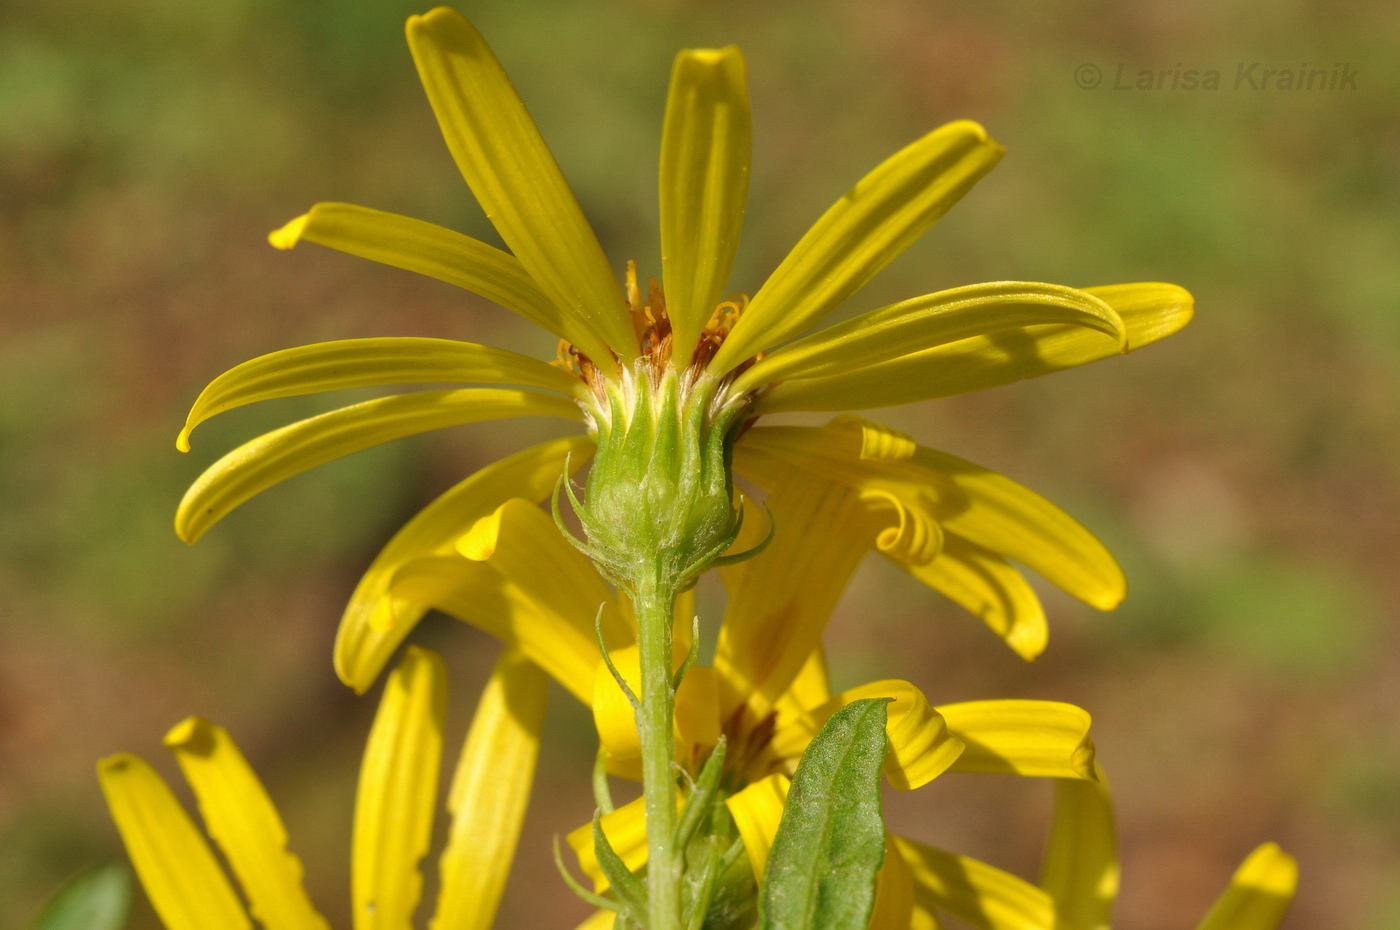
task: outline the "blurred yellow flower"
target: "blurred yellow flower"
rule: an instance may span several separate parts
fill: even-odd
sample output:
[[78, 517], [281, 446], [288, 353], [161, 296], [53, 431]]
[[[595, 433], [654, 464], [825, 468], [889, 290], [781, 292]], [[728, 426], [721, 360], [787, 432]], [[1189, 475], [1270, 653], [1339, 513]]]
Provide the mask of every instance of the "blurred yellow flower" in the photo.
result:
[[[445, 668], [437, 654], [411, 646], [388, 681], [364, 754], [355, 809], [352, 857], [353, 918], [355, 930], [401, 930], [410, 926], [423, 886], [418, 864], [429, 848], [440, 767], [447, 688]], [[491, 926], [513, 857], [534, 774], [546, 696], [546, 676], [514, 650], [505, 651], [487, 683], [454, 773], [448, 804], [452, 819], [450, 837], [439, 864], [441, 881], [433, 927], [482, 930]], [[288, 838], [280, 816], [255, 774], [226, 730], [193, 716], [165, 736], [198, 800], [204, 823], [242, 887], [252, 918], [267, 930], [325, 930], [328, 926], [303, 890], [301, 862], [287, 848]], [[157, 772], [135, 755], [121, 754], [100, 761], [97, 770], [108, 804], [150, 900], [168, 930], [252, 930], [249, 915], [201, 833]]]

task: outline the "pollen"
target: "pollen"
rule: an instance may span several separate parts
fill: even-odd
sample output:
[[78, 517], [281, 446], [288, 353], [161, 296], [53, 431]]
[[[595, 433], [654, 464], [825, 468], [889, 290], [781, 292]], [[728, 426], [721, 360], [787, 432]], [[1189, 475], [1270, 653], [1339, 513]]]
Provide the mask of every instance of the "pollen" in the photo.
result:
[[[658, 379], [673, 362], [673, 333], [663, 287], [655, 278], [648, 278], [644, 297], [635, 262], [629, 260], [624, 285], [625, 308], [641, 349], [641, 357]], [[708, 366], [748, 305], [748, 295], [736, 292], [717, 305], [705, 327], [686, 367], [698, 373]], [[561, 339], [552, 365], [574, 374], [594, 389], [600, 398], [602, 374], [588, 357], [569, 341]], [[763, 356], [759, 353], [734, 370], [733, 375], [737, 375]]]

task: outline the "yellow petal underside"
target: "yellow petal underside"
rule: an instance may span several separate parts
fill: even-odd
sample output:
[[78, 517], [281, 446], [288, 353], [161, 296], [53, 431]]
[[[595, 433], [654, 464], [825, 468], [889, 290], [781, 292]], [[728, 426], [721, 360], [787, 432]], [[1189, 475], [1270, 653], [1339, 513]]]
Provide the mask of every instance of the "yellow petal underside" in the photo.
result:
[[1056, 779], [1054, 816], [1042, 868], [1041, 887], [1054, 899], [1057, 915], [1056, 930], [1109, 930], [1113, 907], [1118, 890], [1120, 873], [1113, 808], [1109, 788], [1100, 769], [1095, 766], [1096, 780]]
[[1056, 930], [1054, 906], [1048, 895], [1022, 879], [974, 859], [945, 852], [902, 837], [895, 837], [895, 844], [908, 865], [913, 877], [915, 901], [926, 909], [945, 913], [979, 930]]
[[877, 877], [875, 900], [867, 930], [913, 930], [911, 925], [915, 909], [912, 872], [895, 845], [893, 836], [887, 833], [885, 858]]
[[[648, 854], [646, 831], [645, 798], [639, 798], [601, 817], [601, 826], [613, 849], [631, 871], [635, 871], [647, 862]], [[591, 822], [566, 834], [566, 841], [575, 853], [582, 871], [593, 881], [595, 891], [601, 894], [611, 885], [597, 863]], [[678, 793], [678, 806], [682, 803]]]
[[1100, 610], [1113, 610], [1126, 595], [1126, 581], [1121, 568], [1106, 547], [1085, 527], [1054, 504], [1009, 478], [957, 457], [921, 446], [909, 464], [938, 476], [956, 488], [958, 495], [947, 503], [947, 511], [938, 513], [938, 521], [949, 531], [991, 551], [1028, 566], [1071, 595]]
[[[1095, 331], [1061, 324], [1046, 324], [1011, 333], [972, 337], [949, 345], [933, 347], [864, 368], [832, 376], [788, 381], [773, 386], [758, 399], [754, 412], [759, 415], [788, 411], [828, 411], [857, 410], [897, 405], [980, 390], [1093, 362], [1119, 354], [1119, 345]], [[1189, 323], [1194, 311], [1192, 295], [1178, 286], [1159, 283], [1141, 283], [1084, 288], [1085, 292], [1105, 302], [1117, 312], [1126, 329], [1129, 348], [1136, 350], [1174, 333]]]
[[532, 447], [485, 467], [447, 491], [413, 517], [381, 551], [360, 580], [342, 616], [335, 643], [335, 666], [340, 679], [360, 693], [368, 689], [386, 662], [428, 608], [424, 605], [392, 605], [387, 594], [396, 572], [407, 563], [430, 556], [454, 554], [454, 544], [465, 528], [495, 511], [507, 499], [519, 497], [534, 501], [543, 500], [554, 488], [567, 463], [570, 474], [583, 467], [592, 455], [593, 444], [583, 436], [568, 437]]
[[390, 675], [368, 739], [360, 773], [355, 809], [351, 872], [354, 927], [358, 930], [410, 930], [423, 885], [419, 865], [430, 844], [440, 765], [447, 694], [446, 669], [437, 653], [410, 645], [396, 670]]
[[769, 852], [781, 821], [791, 781], [787, 774], [775, 773], [749, 785], [727, 798], [725, 802], [743, 841], [756, 881], [761, 882]]
[[1105, 302], [1087, 292], [1058, 285], [1027, 282], [994, 282], [961, 287], [922, 296], [858, 315], [775, 350], [740, 375], [731, 389], [738, 394], [771, 382], [838, 375], [932, 347], [1039, 325], [1063, 325], [1096, 331], [1116, 341], [1121, 351], [1126, 351], [1126, 331], [1117, 313]]
[[483, 630], [508, 645], [515, 646], [586, 705], [592, 698], [593, 671], [600, 658], [596, 640], [579, 615], [563, 616], [544, 607], [514, 587], [489, 566], [452, 555], [428, 557], [406, 564], [396, 572], [389, 591], [396, 616], [407, 613], [411, 616], [423, 608], [437, 609]]
[[457, 425], [522, 416], [553, 416], [577, 420], [583, 417], [577, 404], [566, 398], [518, 390], [470, 388], [403, 394], [367, 401], [313, 417], [265, 434], [237, 448], [208, 468], [188, 489], [176, 513], [175, 528], [181, 539], [191, 543], [243, 502], [283, 480], [327, 462], [399, 438]]
[[230, 930], [251, 930], [252, 924], [207, 843], [160, 776], [144, 760], [129, 754], [120, 754], [103, 759], [98, 765], [98, 776], [110, 810], [142, 884], [158, 915], [168, 930], [205, 930], [212, 927]]
[[1121, 601], [1127, 587], [1121, 569], [1106, 548], [1077, 521], [1034, 492], [1003, 476], [956, 457], [920, 446], [912, 448], [906, 460], [876, 459], [865, 452], [864, 433], [883, 435], [881, 426], [856, 416], [836, 417], [827, 427], [759, 427], [749, 430], [735, 446], [735, 470], [765, 489], [799, 469], [869, 494], [878, 492], [895, 500], [908, 511], [940, 525], [945, 530], [1004, 557], [1028, 565], [1068, 593], [1100, 609], [1111, 609]]
[[794, 770], [803, 752], [832, 714], [854, 701], [869, 698], [891, 698], [886, 717], [887, 751], [883, 769], [892, 786], [902, 790], [910, 790], [926, 784], [951, 766], [963, 751], [963, 745], [959, 738], [951, 734], [946, 723], [918, 688], [906, 681], [885, 680], [845, 691], [804, 715], [791, 720], [780, 720], [771, 745], [774, 754]]
[[1228, 887], [1199, 926], [1197, 930], [1275, 930], [1286, 914], [1296, 890], [1298, 875], [1297, 861], [1273, 843], [1265, 843], [1254, 850], [1235, 873]]
[[407, 39], [423, 84], [451, 153], [475, 196], [509, 248], [560, 312], [560, 322], [572, 334], [566, 337], [606, 372], [615, 366], [608, 347], [628, 363], [638, 356], [637, 340], [624, 306], [621, 288], [593, 232], [541, 135], [495, 56], [475, 28], [457, 12], [440, 6], [427, 14], [408, 18]]
[[[717, 676], [712, 668], [694, 666], [689, 670], [675, 694], [674, 725], [674, 748], [676, 761], [688, 771], [697, 771], [702, 757], [717, 744], [720, 733], [720, 719]], [[607, 752], [609, 773], [619, 777], [642, 781], [641, 741], [634, 709], [606, 664], [598, 660], [595, 670], [592, 703], [594, 721], [601, 745]], [[636, 645], [610, 652], [613, 666], [636, 696], [641, 693], [639, 649]], [[678, 669], [684, 657], [674, 664]]]
[[601, 910], [594, 913], [574, 930], [612, 930], [616, 922], [617, 912], [609, 910]]
[[348, 388], [414, 383], [447, 382], [517, 385], [573, 395], [583, 386], [581, 381], [561, 369], [520, 354], [501, 349], [446, 339], [411, 337], [387, 337], [330, 341], [274, 352], [242, 363], [213, 380], [197, 398], [175, 443], [181, 451], [189, 451], [189, 435], [196, 426], [215, 415], [254, 402]]
[[944, 534], [942, 547], [936, 559], [921, 566], [896, 559], [891, 559], [920, 581], [944, 595], [980, 619], [1023, 659], [1031, 660], [1044, 651], [1048, 638], [1048, 629], [1044, 610], [1035, 592], [1018, 569], [999, 555], [949, 532]]
[[609, 649], [620, 648], [636, 640], [635, 618], [620, 610], [610, 590], [587, 557], [565, 540], [551, 517], [531, 501], [515, 497], [478, 521], [457, 542], [457, 551], [469, 560], [487, 563], [522, 597], [563, 618], [573, 627], [584, 632], [594, 644], [592, 652], [594, 663], [598, 658], [596, 625], [601, 622], [604, 641]]
[[[586, 704], [592, 701], [595, 669], [600, 659], [595, 623], [601, 606], [605, 642], [614, 647], [635, 641], [635, 629], [618, 609], [612, 594], [587, 559], [565, 541], [550, 518], [535, 505], [516, 497], [476, 523], [457, 543], [459, 552], [413, 560], [398, 568], [389, 583], [388, 594], [395, 620], [401, 614], [415, 615], [423, 607], [439, 609], [512, 644]], [[461, 550], [471, 552], [475, 558], [463, 557]]]
[[785, 718], [800, 715], [826, 702], [831, 696], [828, 670], [824, 647], [819, 644], [808, 657], [795, 679], [776, 704], [780, 725]]
[[952, 771], [1015, 774], [1025, 776], [1094, 779], [1095, 750], [1089, 735], [1091, 715], [1076, 706], [1060, 702], [1029, 700], [987, 700], [937, 706], [933, 709], [943, 716], [950, 733], [962, 741], [966, 748], [951, 767]]
[[[716, 650], [715, 667], [722, 680], [722, 712], [727, 716], [742, 703], [748, 702], [754, 720], [761, 720], [789, 687], [819, 640], [849, 579], [885, 521], [873, 520], [857, 494], [845, 487], [797, 472], [773, 489], [767, 503], [776, 527], [773, 541], [761, 554], [735, 567], [721, 570], [730, 595]], [[766, 532], [766, 519], [745, 520], [745, 531]]]
[[510, 646], [503, 653], [483, 691], [454, 774], [448, 801], [452, 822], [449, 838], [440, 860], [441, 887], [430, 930], [490, 930], [516, 851], [534, 777], [548, 690], [547, 675]]
[[961, 120], [938, 128], [886, 160], [853, 187], [813, 225], [759, 290], [710, 365], [715, 374], [727, 372], [758, 351], [780, 343], [796, 335], [835, 309], [932, 225], [998, 162], [1004, 150], [976, 123]]
[[513, 255], [455, 231], [417, 219], [350, 204], [329, 202], [316, 204], [308, 213], [296, 218], [268, 236], [270, 243], [280, 249], [292, 249], [301, 239], [434, 278], [478, 294], [517, 313], [562, 338], [568, 338], [569, 324]]
[[217, 842], [247, 895], [252, 915], [268, 930], [324, 930], [329, 926], [309, 900], [303, 886], [303, 868], [299, 859], [288, 851], [285, 825], [258, 778], [226, 730], [193, 716], [174, 727], [165, 738], [166, 745], [171, 748], [197, 798], [208, 832]]
[[751, 125], [744, 59], [737, 47], [722, 49], [684, 50], [677, 55], [673, 67], [662, 138], [660, 166], [660, 204], [662, 259], [667, 309], [672, 322], [673, 358], [687, 364], [701, 332], [724, 295], [741, 233], [748, 186], [751, 145]]

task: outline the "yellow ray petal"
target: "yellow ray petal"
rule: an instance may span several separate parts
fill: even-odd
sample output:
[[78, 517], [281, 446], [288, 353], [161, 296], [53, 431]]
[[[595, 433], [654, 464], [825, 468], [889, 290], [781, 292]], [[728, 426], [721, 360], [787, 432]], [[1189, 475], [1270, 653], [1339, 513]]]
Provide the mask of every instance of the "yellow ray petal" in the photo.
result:
[[[605, 663], [598, 661], [595, 669], [592, 704], [595, 726], [601, 743], [608, 753], [608, 771], [613, 775], [640, 781], [642, 777], [641, 743], [636, 721], [636, 713]], [[695, 771], [701, 755], [716, 745], [720, 734], [720, 720], [717, 677], [713, 669], [696, 666], [691, 668], [677, 690], [675, 698], [675, 751], [677, 761], [689, 771]], [[638, 646], [609, 651], [613, 665], [636, 695], [641, 693], [641, 675]]]
[[1028, 566], [1071, 595], [1099, 609], [1108, 611], [1118, 605], [1126, 593], [1126, 582], [1121, 569], [1107, 548], [1077, 521], [1044, 498], [1008, 478], [948, 454], [921, 446], [911, 462], [949, 480], [965, 496], [966, 504], [939, 518], [942, 526], [968, 540]]
[[[614, 850], [630, 870], [635, 871], [647, 862], [648, 854], [646, 832], [645, 799], [639, 798], [601, 817], [601, 826]], [[575, 853], [581, 869], [594, 883], [595, 891], [600, 894], [606, 891], [610, 884], [597, 862], [591, 822], [570, 832], [566, 837], [566, 841]]]
[[324, 930], [329, 926], [311, 903], [303, 887], [303, 867], [298, 858], [287, 850], [287, 830], [261, 783], [226, 730], [198, 717], [190, 717], [173, 728], [165, 737], [165, 744], [172, 749], [198, 801], [208, 832], [216, 840], [246, 893], [253, 916], [268, 930]]
[[725, 802], [744, 843], [756, 881], [761, 881], [771, 847], [781, 821], [791, 781], [786, 774], [776, 773], [748, 786], [727, 798]]
[[375, 261], [442, 280], [482, 296], [513, 311], [563, 338], [568, 338], [569, 322], [559, 313], [515, 256], [455, 231], [409, 217], [345, 203], [318, 203], [306, 214], [296, 218], [269, 235], [270, 244], [280, 249], [292, 249], [301, 238]]
[[553, 416], [581, 420], [581, 409], [570, 399], [524, 391], [473, 388], [394, 395], [360, 403], [301, 421], [263, 435], [230, 452], [205, 471], [187, 491], [177, 511], [175, 526], [178, 536], [190, 544], [240, 504], [278, 482], [335, 459], [394, 439], [456, 425], [521, 416]]
[[1230, 884], [1199, 926], [1197, 930], [1275, 930], [1286, 914], [1296, 890], [1298, 871], [1296, 860], [1273, 843], [1265, 843], [1254, 850], [1234, 874]]
[[624, 308], [622, 290], [593, 232], [534, 123], [493, 53], [473, 26], [456, 12], [441, 6], [425, 15], [408, 18], [407, 38], [423, 84], [449, 149], [467, 182], [508, 247], [555, 306], [571, 334], [566, 337], [605, 371], [614, 368], [608, 347], [628, 363], [638, 355], [637, 339]]
[[355, 808], [352, 854], [352, 895], [355, 930], [410, 930], [423, 885], [418, 865], [430, 843], [440, 766], [447, 693], [446, 670], [438, 654], [410, 645], [396, 670], [390, 675], [369, 736], [361, 768]]
[[802, 331], [839, 306], [953, 206], [999, 160], [1004, 150], [989, 138], [981, 125], [961, 120], [936, 129], [886, 160], [855, 185], [813, 225], [759, 290], [713, 360], [711, 371], [725, 373], [759, 350], [775, 345]]
[[275, 352], [244, 362], [214, 379], [197, 398], [175, 443], [181, 451], [189, 451], [189, 435], [196, 426], [213, 416], [253, 402], [347, 388], [409, 383], [454, 382], [521, 385], [570, 395], [582, 388], [582, 381], [561, 369], [524, 355], [492, 347], [444, 339], [409, 337], [384, 337], [323, 342]]
[[[857, 410], [896, 405], [976, 391], [1093, 362], [1119, 354], [1118, 345], [1098, 333], [1078, 327], [1054, 324], [1034, 326], [1016, 333], [973, 337], [953, 344], [926, 349], [861, 369], [827, 377], [795, 380], [772, 386], [758, 401], [754, 410], [759, 414], [804, 410]], [[1182, 329], [1193, 316], [1193, 299], [1187, 291], [1171, 284], [1143, 283], [1084, 288], [1085, 292], [1103, 300], [1118, 313], [1127, 331], [1128, 346], [1134, 351]]]
[[1054, 899], [1056, 911], [1056, 930], [1109, 930], [1114, 902], [1118, 891], [1120, 874], [1112, 800], [1101, 770], [1096, 766], [1096, 780], [1056, 779], [1054, 817], [1042, 868], [1041, 887]]
[[915, 901], [924, 908], [946, 913], [978, 930], [1052, 930], [1056, 927], [1054, 905], [1043, 891], [1015, 876], [974, 859], [949, 853], [900, 837], [894, 837], [895, 844], [908, 865], [913, 877]]
[[809, 655], [795, 679], [776, 704], [780, 726], [783, 719], [799, 715], [826, 702], [831, 697], [827, 664], [824, 648], [820, 643]]
[[593, 670], [600, 658], [596, 640], [580, 615], [563, 616], [545, 607], [507, 581], [490, 566], [454, 555], [425, 557], [400, 567], [390, 583], [389, 597], [396, 617], [406, 611], [411, 617], [424, 608], [438, 609], [481, 629], [509, 645], [513, 645], [587, 705], [592, 699]]
[[673, 327], [673, 357], [687, 363], [701, 332], [725, 292], [741, 232], [748, 186], [751, 143], [751, 126], [744, 58], [735, 46], [681, 51], [673, 66], [662, 139], [660, 166], [660, 205], [662, 256], [667, 307]]
[[382, 550], [360, 580], [343, 614], [335, 644], [335, 668], [343, 681], [361, 693], [368, 689], [385, 663], [427, 610], [425, 604], [392, 604], [386, 595], [397, 571], [407, 563], [430, 556], [452, 554], [458, 537], [478, 520], [494, 512], [505, 500], [516, 497], [540, 502], [552, 491], [567, 462], [570, 474], [583, 467], [592, 455], [593, 444], [584, 437], [568, 437], [529, 448], [485, 467], [440, 496], [409, 521]]
[[826, 428], [794, 427], [759, 427], [749, 430], [735, 447], [735, 470], [764, 488], [799, 469], [863, 492], [893, 499], [914, 514], [922, 513], [946, 530], [1002, 556], [1026, 564], [1070, 594], [1100, 609], [1111, 609], [1121, 601], [1127, 586], [1120, 567], [1105, 547], [1089, 531], [1058, 507], [1016, 482], [967, 461], [917, 445], [903, 461], [871, 457], [866, 451], [866, 434], [885, 435], [884, 427], [850, 414], [834, 419]]
[[796, 472], [772, 492], [767, 504], [776, 528], [772, 544], [758, 556], [738, 566], [739, 572], [724, 571], [729, 600], [718, 642], [714, 665], [722, 680], [722, 710], [726, 717], [740, 704], [748, 702], [755, 720], [762, 719], [793, 681], [816, 645], [849, 579], [885, 521], [872, 519], [857, 494], [842, 486]]
[[98, 763], [98, 776], [110, 810], [150, 901], [168, 930], [204, 930], [215, 927], [231, 930], [251, 930], [252, 924], [208, 845], [165, 783], [149, 765], [134, 755], [119, 753]]
[[909, 930], [940, 930], [940, 925], [932, 911], [922, 906], [916, 901], [912, 909], [909, 925]]
[[860, 699], [888, 697], [893, 699], [887, 708], [886, 728], [888, 745], [883, 771], [893, 786], [902, 790], [910, 790], [924, 785], [953, 765], [963, 751], [963, 744], [957, 736], [950, 734], [949, 727], [918, 688], [906, 681], [884, 680], [845, 691], [804, 715], [787, 721], [780, 720], [771, 744], [773, 753], [793, 770], [803, 752], [833, 713], [852, 702]]
[[600, 659], [595, 624], [601, 606], [604, 640], [614, 647], [635, 641], [635, 630], [589, 561], [563, 539], [554, 523], [540, 508], [525, 500], [514, 497], [477, 522], [457, 540], [455, 554], [423, 557], [399, 566], [390, 581], [387, 594], [393, 609], [390, 619], [428, 607], [439, 609], [521, 648], [523, 653], [587, 704], [592, 701], [594, 670]]
[[938, 557], [922, 566], [891, 558], [920, 581], [941, 593], [979, 618], [1025, 660], [1032, 660], [1044, 650], [1049, 635], [1044, 611], [1038, 597], [1020, 571], [999, 555], [951, 533], [946, 533]]
[[596, 912], [577, 927], [576, 930], [613, 930], [617, 915], [615, 911], [607, 910], [601, 910]]
[[441, 888], [430, 930], [490, 930], [513, 861], [532, 786], [546, 704], [548, 680], [544, 672], [509, 646], [499, 659], [481, 697], [451, 784], [448, 806], [453, 819], [449, 839], [440, 861]]
[[1039, 325], [1062, 325], [1099, 332], [1115, 341], [1121, 351], [1127, 351], [1126, 331], [1120, 317], [1107, 303], [1087, 292], [1058, 285], [1027, 282], [994, 282], [966, 286], [925, 295], [858, 315], [775, 350], [743, 373], [734, 383], [733, 390], [740, 393], [771, 382], [838, 375], [932, 347]]
[[912, 930], [911, 924], [914, 916], [914, 894], [912, 873], [894, 843], [894, 838], [887, 833], [885, 860], [878, 874], [875, 899], [868, 930]]
[[934, 708], [946, 721], [949, 732], [966, 744], [966, 749], [951, 766], [953, 771], [1014, 774], [1027, 776], [1094, 779], [1095, 749], [1089, 734], [1091, 715], [1076, 706], [1060, 702], [1027, 700], [987, 700], [944, 705]]
[[610, 649], [632, 644], [636, 635], [635, 620], [619, 611], [612, 593], [590, 561], [563, 537], [553, 519], [532, 502], [517, 497], [502, 503], [492, 514], [477, 521], [456, 543], [458, 552], [470, 560], [487, 563], [513, 587], [523, 592], [531, 601], [568, 620], [597, 643], [595, 625], [600, 607], [605, 607], [602, 617], [603, 638]]

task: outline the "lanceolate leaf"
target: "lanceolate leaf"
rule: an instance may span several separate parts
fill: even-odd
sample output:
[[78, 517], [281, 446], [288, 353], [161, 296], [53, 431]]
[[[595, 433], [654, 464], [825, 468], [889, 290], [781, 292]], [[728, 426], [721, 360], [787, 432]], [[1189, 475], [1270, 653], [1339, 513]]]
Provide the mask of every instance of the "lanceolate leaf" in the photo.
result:
[[760, 899], [760, 930], [866, 930], [875, 898], [876, 878], [885, 858], [885, 836], [878, 785], [886, 750], [886, 698], [854, 701], [833, 715], [802, 756], [789, 792], [786, 808], [768, 859]]
[[49, 903], [31, 926], [30, 930], [119, 930], [126, 925], [131, 896], [130, 879], [126, 870], [120, 866], [112, 865], [83, 873], [68, 883]]

